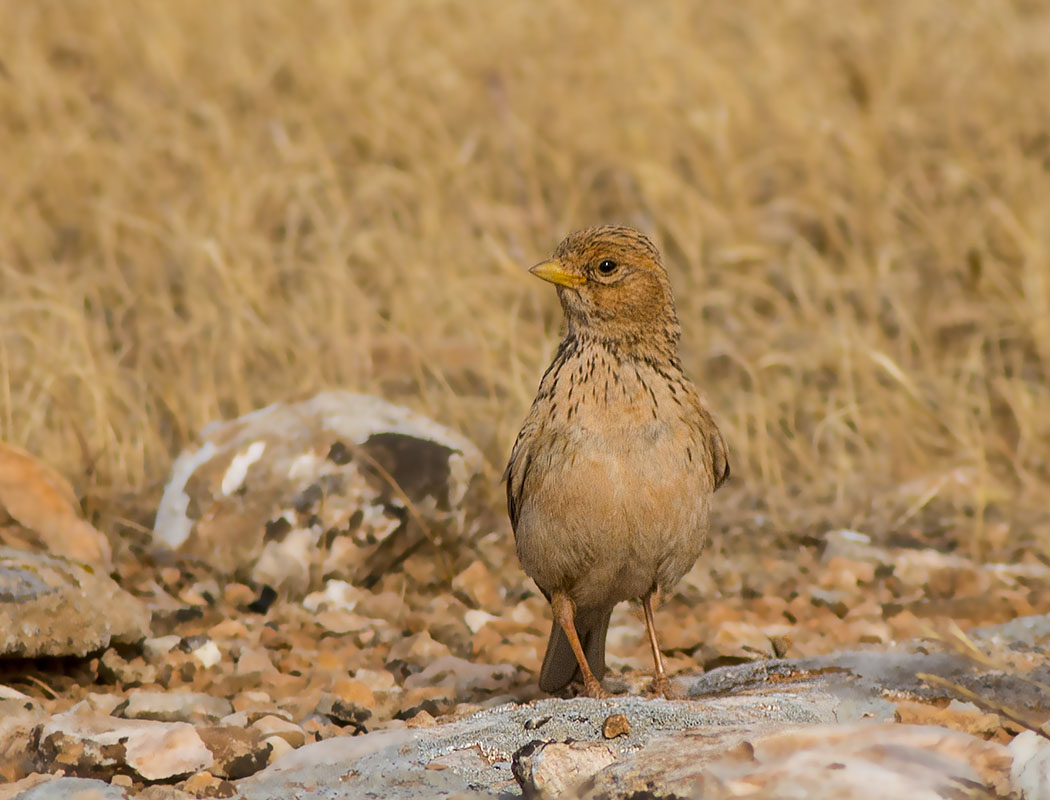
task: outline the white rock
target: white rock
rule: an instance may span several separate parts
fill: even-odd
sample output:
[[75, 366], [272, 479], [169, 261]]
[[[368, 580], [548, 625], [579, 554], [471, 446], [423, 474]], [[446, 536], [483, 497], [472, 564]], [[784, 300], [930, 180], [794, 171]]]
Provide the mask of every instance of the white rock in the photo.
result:
[[1014, 789], [1020, 792], [1023, 800], [1050, 800], [1050, 741], [1029, 730], [1021, 733], [1007, 746], [1013, 757], [1013, 763], [1011, 769], [1011, 782]]
[[80, 774], [109, 775], [126, 767], [147, 781], [161, 781], [195, 773], [212, 765], [213, 756], [193, 727], [183, 722], [170, 723], [141, 720], [125, 720], [94, 712], [69, 711], [52, 717], [41, 726], [39, 738], [41, 752], [45, 759], [66, 764]]

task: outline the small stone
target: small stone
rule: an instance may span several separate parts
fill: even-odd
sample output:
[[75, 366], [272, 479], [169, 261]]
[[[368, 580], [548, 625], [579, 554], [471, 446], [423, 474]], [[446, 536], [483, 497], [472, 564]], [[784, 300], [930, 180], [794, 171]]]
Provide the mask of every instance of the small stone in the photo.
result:
[[316, 613], [313, 618], [321, 627], [328, 631], [339, 635], [358, 634], [371, 631], [376, 624], [375, 620], [348, 611], [337, 609], [331, 609]]
[[604, 720], [602, 730], [604, 738], [611, 739], [621, 736], [625, 736], [631, 733], [631, 726], [627, 717], [623, 714], [614, 714], [609, 716]]
[[300, 726], [307, 735], [313, 741], [320, 741], [325, 739], [337, 737], [345, 735], [344, 729], [330, 722], [328, 718], [320, 714], [313, 713], [303, 719]]
[[298, 726], [275, 715], [268, 715], [260, 718], [251, 724], [251, 728], [255, 729], [267, 740], [273, 736], [279, 736], [294, 748], [302, 746], [306, 739], [306, 733]]
[[146, 660], [150, 663], [155, 664], [163, 661], [168, 654], [180, 643], [181, 637], [177, 635], [170, 635], [166, 636], [145, 639], [142, 645], [143, 653]]
[[106, 693], [89, 692], [84, 698], [90, 708], [103, 714], [112, 715], [115, 709], [123, 703], [125, 699], [119, 695]]
[[372, 711], [368, 708], [356, 703], [344, 701], [340, 696], [326, 691], [321, 695], [314, 712], [328, 717], [342, 725], [350, 725], [360, 728], [372, 715]]
[[449, 687], [435, 686], [424, 686], [404, 691], [400, 699], [400, 710], [396, 716], [400, 719], [406, 720], [415, 716], [419, 711], [424, 710], [433, 717], [441, 716], [448, 712], [455, 704], [455, 690]]
[[223, 598], [225, 602], [240, 609], [244, 609], [256, 599], [256, 593], [248, 586], [241, 583], [229, 583], [223, 589]]
[[436, 724], [434, 717], [425, 710], [421, 710], [410, 718], [406, 720], [407, 727], [412, 728], [416, 728], [431, 727]]
[[268, 765], [273, 763], [288, 753], [293, 752], [295, 748], [284, 738], [280, 736], [270, 736], [263, 741], [270, 746], [271, 750], [268, 759]]
[[338, 696], [345, 703], [360, 706], [374, 711], [376, 703], [374, 694], [367, 684], [358, 680], [341, 680], [332, 685], [331, 691]]
[[923, 703], [906, 701], [898, 704], [894, 714], [896, 721], [903, 724], [924, 725], [937, 725], [989, 740], [1003, 725], [998, 715], [977, 710], [941, 708]]
[[210, 640], [190, 653], [206, 670], [220, 663], [222, 659], [221, 651], [213, 641]]
[[268, 651], [262, 648], [250, 647], [244, 647], [241, 651], [236, 663], [235, 673], [239, 675], [246, 675], [255, 673], [264, 674], [272, 673], [276, 671]]
[[229, 701], [203, 693], [176, 691], [163, 692], [155, 691], [135, 690], [130, 693], [122, 714], [127, 719], [149, 719], [162, 721], [213, 722], [231, 713], [233, 709]]
[[405, 689], [413, 689], [423, 687], [445, 687], [451, 689], [457, 699], [465, 700], [479, 692], [507, 692], [513, 685], [517, 676], [517, 668], [509, 664], [490, 665], [473, 663], [450, 655], [436, 659], [420, 672], [407, 677], [404, 682]]
[[[491, 622], [496, 622], [500, 620], [500, 617], [479, 609], [471, 609], [464, 614], [464, 621], [472, 634], [476, 634], [483, 628]], [[477, 641], [475, 638], [475, 651], [480, 651], [477, 647]], [[500, 635], [494, 631], [495, 635]]]
[[129, 788], [134, 785], [134, 781], [130, 776], [122, 774], [118, 774], [113, 776], [110, 781], [111, 785], [123, 788]]
[[397, 685], [393, 674], [387, 670], [358, 669], [354, 673], [354, 678], [364, 684], [374, 692], [388, 690], [392, 689]]
[[197, 728], [197, 732], [213, 755], [213, 761], [208, 769], [219, 777], [235, 780], [249, 776], [266, 766], [269, 756], [269, 747], [263, 740], [258, 731], [251, 729], [242, 729], [230, 726], [218, 725]]
[[178, 584], [182, 577], [182, 571], [175, 567], [164, 567], [159, 570], [159, 576], [162, 583], [168, 587], [172, 587]]
[[452, 580], [452, 590], [466, 599], [473, 608], [495, 613], [501, 612], [504, 602], [498, 584], [487, 567], [479, 559], [470, 564], [467, 568]]
[[232, 797], [237, 793], [233, 784], [214, 775], [206, 770], [193, 776], [182, 783], [179, 788], [196, 798], [227, 798]]
[[141, 658], [135, 658], [130, 661], [125, 660], [113, 648], [103, 653], [99, 663], [99, 678], [103, 683], [118, 684], [126, 688], [156, 682], [157, 670], [152, 664], [148, 664]]
[[387, 658], [388, 663], [400, 661], [416, 667], [422, 667], [440, 657], [451, 655], [449, 648], [445, 645], [434, 640], [427, 631], [423, 631], [398, 641], [390, 650]]
[[220, 622], [208, 629], [208, 634], [211, 638], [220, 640], [235, 639], [245, 639], [250, 635], [246, 626], [238, 620], [234, 619], [227, 619]]
[[534, 800], [555, 800], [559, 798], [575, 796], [577, 788], [593, 775], [616, 761], [616, 757], [609, 747], [601, 743], [585, 741], [563, 742], [549, 742], [535, 741], [515, 752], [512, 762], [512, 771], [525, 796]]

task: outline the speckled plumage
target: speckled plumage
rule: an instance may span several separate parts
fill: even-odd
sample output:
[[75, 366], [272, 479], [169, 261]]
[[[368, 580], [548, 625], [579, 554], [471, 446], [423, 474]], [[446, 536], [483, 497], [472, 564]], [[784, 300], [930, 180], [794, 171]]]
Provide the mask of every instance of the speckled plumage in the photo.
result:
[[[620, 601], [642, 597], [650, 619], [650, 599], [655, 591], [669, 591], [696, 561], [705, 543], [711, 494], [729, 477], [727, 450], [721, 434], [681, 367], [678, 356], [679, 327], [668, 280], [657, 250], [644, 235], [626, 227], [601, 227], [573, 233], [560, 244], [552, 260], [533, 268], [533, 272], [557, 284], [569, 329], [541, 383], [535, 400], [514, 445], [506, 471], [508, 506], [521, 565], [552, 603], [556, 617], [539, 681], [545, 692], [560, 689], [581, 673], [589, 695], [602, 693], [597, 681], [604, 672], [605, 635], [612, 608]], [[563, 624], [571, 613], [592, 678], [574, 653]], [[661, 663], [654, 644], [658, 683], [667, 688]]]

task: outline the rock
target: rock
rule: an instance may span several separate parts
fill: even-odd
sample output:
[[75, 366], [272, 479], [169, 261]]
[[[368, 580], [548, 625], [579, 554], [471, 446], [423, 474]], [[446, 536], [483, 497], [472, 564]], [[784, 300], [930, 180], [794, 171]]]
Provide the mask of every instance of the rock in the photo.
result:
[[616, 761], [617, 757], [607, 746], [597, 742], [545, 742], [536, 740], [513, 754], [512, 771], [522, 788], [523, 795], [526, 800], [557, 800], [561, 798], [575, 796], [577, 791], [584, 782], [602, 769]]
[[105, 574], [55, 557], [0, 548], [0, 656], [26, 658], [46, 656], [83, 656], [103, 649], [113, 643], [136, 643], [149, 634], [150, 613], [141, 602], [123, 590]]
[[374, 692], [364, 683], [357, 680], [341, 680], [332, 685], [331, 692], [339, 697], [344, 703], [361, 707], [371, 711], [375, 709], [376, 703]]
[[[544, 699], [525, 706], [503, 705], [461, 720], [425, 727], [383, 730], [352, 737], [328, 739], [295, 750], [261, 772], [237, 784], [246, 800], [268, 800], [296, 796], [303, 800], [390, 796], [405, 798], [445, 798], [474, 791], [482, 796], [515, 796], [519, 789], [510, 768], [513, 754], [534, 740], [599, 742], [617, 757], [640, 747], [656, 735], [706, 726], [714, 733], [730, 726], [796, 725], [834, 720], [839, 699], [822, 691], [798, 687], [796, 691], [771, 691], [757, 698], [710, 698], [702, 703], [650, 701], [634, 696], [599, 701], [581, 697], [573, 700]], [[606, 741], [602, 735], [603, 720], [617, 712], [631, 720], [631, 733]]]
[[285, 755], [291, 752], [295, 749], [284, 737], [275, 735], [267, 737], [263, 740], [270, 746], [271, 750], [268, 760], [268, 764], [272, 764]]
[[319, 588], [321, 576], [335, 575], [368, 587], [429, 540], [443, 550], [454, 549], [465, 532], [463, 507], [468, 488], [483, 464], [480, 452], [467, 439], [421, 416], [371, 396], [329, 391], [297, 404], [276, 404], [230, 422], [210, 424], [202, 433], [199, 446], [178, 456], [155, 519], [155, 536], [171, 547], [205, 559], [221, 571], [300, 595]]
[[451, 688], [458, 700], [464, 701], [480, 692], [495, 693], [505, 693], [518, 679], [518, 669], [510, 664], [492, 665], [474, 663], [449, 655], [437, 658], [420, 672], [409, 676], [404, 681], [405, 690], [434, 686]]
[[1022, 800], [1050, 800], [1050, 740], [1028, 729], [1015, 737], [1008, 747], [1013, 759], [1011, 770], [1011, 779], [1013, 787], [1021, 793]]
[[602, 734], [604, 738], [609, 739], [627, 735], [631, 732], [630, 722], [624, 714], [613, 714], [605, 719], [602, 726]]
[[60, 777], [41, 781], [12, 797], [16, 800], [126, 800], [129, 796], [122, 788], [109, 785], [99, 780], [70, 777]]
[[299, 747], [305, 744], [306, 735], [302, 728], [295, 724], [274, 715], [268, 715], [260, 718], [251, 724], [252, 728], [258, 731], [261, 736], [268, 740], [271, 736], [277, 736], [285, 740], [293, 748]]
[[20, 549], [42, 550], [52, 555], [95, 566], [108, 573], [111, 568], [111, 548], [105, 536], [80, 517], [76, 507], [77, 499], [71, 485], [61, 476], [25, 451], [0, 441], [0, 544], [9, 544]]
[[323, 693], [315, 709], [315, 713], [323, 715], [330, 718], [341, 725], [351, 725], [358, 728], [373, 715], [371, 710], [357, 703], [345, 701], [337, 695], [330, 693]]
[[217, 665], [222, 661], [222, 654], [217, 645], [209, 639], [193, 650], [189, 653], [200, 663], [203, 668], [208, 669]]
[[679, 735], [655, 737], [636, 752], [592, 776], [576, 795], [583, 800], [638, 797], [658, 786], [660, 796], [731, 798], [748, 796], [765, 798], [804, 797], [813, 800], [883, 800], [887, 797], [956, 797], [961, 784], [997, 797], [1007, 794], [1011, 759], [1005, 747], [941, 728], [872, 723], [802, 726], [785, 730], [730, 728], [715, 732], [689, 731]]
[[120, 716], [130, 719], [146, 719], [170, 722], [174, 721], [195, 722], [214, 722], [231, 713], [233, 709], [229, 701], [205, 694], [181, 691], [153, 691], [135, 690], [130, 693]]
[[145, 639], [142, 644], [142, 648], [144, 656], [149, 663], [156, 664], [164, 661], [165, 657], [180, 643], [181, 637], [177, 635], [168, 635], [163, 637], [149, 638]]
[[228, 781], [216, 776], [209, 772], [205, 771], [192, 776], [181, 784], [180, 788], [186, 793], [198, 798], [227, 798], [232, 797], [237, 793], [234, 785]]
[[252, 729], [243, 729], [226, 725], [200, 727], [196, 731], [212, 754], [213, 759], [208, 768], [211, 773], [221, 778], [236, 780], [256, 773], [267, 764], [270, 752], [270, 745], [265, 742], [259, 731]]
[[157, 668], [152, 664], [148, 664], [141, 658], [124, 659], [115, 649], [110, 649], [103, 654], [99, 663], [99, 678], [102, 682], [110, 684], [119, 684], [126, 688], [155, 682], [157, 677]]
[[32, 772], [32, 758], [30, 744], [30, 734], [43, 716], [43, 711], [33, 699], [16, 690], [0, 685], [0, 783], [20, 780]]
[[391, 647], [387, 657], [387, 664], [398, 662], [418, 668], [423, 667], [439, 658], [449, 656], [451, 652], [447, 646], [434, 640], [428, 632], [424, 631], [405, 638], [401, 639]]
[[504, 603], [499, 585], [485, 564], [476, 560], [452, 580], [452, 590], [464, 596], [473, 608], [480, 609], [495, 613], [502, 612]]
[[387, 670], [379, 670], [359, 669], [354, 672], [354, 678], [363, 683], [374, 692], [379, 691], [386, 691], [394, 688], [396, 684], [393, 674]]
[[991, 737], [1002, 727], [1000, 719], [997, 714], [985, 713], [978, 710], [939, 708], [929, 704], [904, 701], [897, 705], [895, 716], [896, 721], [904, 724], [937, 725], [986, 739]]
[[188, 775], [210, 766], [215, 759], [194, 727], [185, 723], [169, 723], [141, 720], [124, 720], [92, 712], [78, 712], [74, 710], [53, 716], [39, 727], [33, 736], [38, 743], [37, 756], [39, 765], [44, 769], [58, 767], [80, 777], [111, 777], [119, 771], [130, 770], [146, 781], [161, 781]]
[[892, 694], [922, 701], [948, 701], [954, 698], [948, 690], [929, 684], [918, 676], [925, 673], [940, 676], [1004, 705], [1036, 712], [1050, 713], [1050, 693], [1044, 693], [1023, 676], [1011, 675], [995, 669], [980, 669], [970, 660], [954, 654], [922, 652], [920, 643], [914, 653], [904, 649], [888, 652], [866, 651], [847, 651], [800, 659], [776, 659], [711, 670], [695, 678], [679, 677], [671, 680], [683, 697], [704, 698], [713, 694], [744, 694], [762, 690], [772, 682], [812, 681], [840, 697], [846, 713], [856, 718], [858, 710], [865, 715], [879, 720], [893, 720], [897, 705], [886, 698]]

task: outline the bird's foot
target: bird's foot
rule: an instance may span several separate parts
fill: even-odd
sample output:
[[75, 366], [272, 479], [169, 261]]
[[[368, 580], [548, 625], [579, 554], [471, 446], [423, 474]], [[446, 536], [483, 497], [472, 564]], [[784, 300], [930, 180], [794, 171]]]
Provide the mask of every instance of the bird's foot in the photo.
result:
[[608, 691], [604, 689], [599, 681], [592, 677], [590, 680], [585, 680], [584, 689], [584, 694], [589, 697], [597, 699], [604, 699], [613, 696]]
[[654, 678], [646, 695], [649, 698], [665, 698], [669, 700], [680, 699], [680, 693], [671, 684], [666, 675], [659, 675]]

